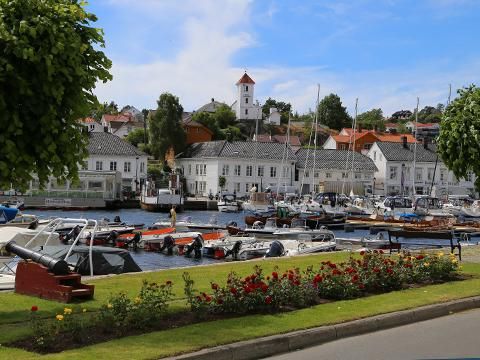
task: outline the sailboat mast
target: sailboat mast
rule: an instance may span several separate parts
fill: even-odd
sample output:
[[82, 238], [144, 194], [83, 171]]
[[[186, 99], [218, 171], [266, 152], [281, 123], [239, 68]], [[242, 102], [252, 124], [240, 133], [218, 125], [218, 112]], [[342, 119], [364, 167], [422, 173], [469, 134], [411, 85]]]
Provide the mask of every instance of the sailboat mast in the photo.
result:
[[318, 110], [319, 102], [320, 84], [317, 84], [317, 92], [316, 109], [315, 116], [314, 137], [314, 148], [313, 161], [312, 182], [311, 181], [312, 185], [311, 191], [313, 195], [315, 192], [315, 183], [316, 163], [316, 158], [317, 140], [318, 120]]
[[415, 139], [414, 146], [414, 150], [413, 169], [413, 187], [412, 192], [413, 198], [416, 194], [416, 189], [415, 185], [416, 177], [416, 160], [417, 140], [417, 129], [418, 117], [419, 101], [419, 97], [417, 97], [416, 114], [415, 118], [414, 135], [414, 141]]
[[354, 123], [353, 136], [353, 146], [352, 159], [351, 176], [351, 180], [350, 182], [351, 184], [350, 194], [352, 197], [353, 193], [353, 188], [354, 168], [355, 151], [356, 139], [356, 130], [357, 124], [358, 104], [358, 98], [356, 98], [355, 107]]
[[[448, 202], [449, 194], [449, 169], [447, 169], [447, 200]], [[451, 84], [449, 84], [449, 93], [447, 103], [447, 108], [450, 104], [451, 96]]]

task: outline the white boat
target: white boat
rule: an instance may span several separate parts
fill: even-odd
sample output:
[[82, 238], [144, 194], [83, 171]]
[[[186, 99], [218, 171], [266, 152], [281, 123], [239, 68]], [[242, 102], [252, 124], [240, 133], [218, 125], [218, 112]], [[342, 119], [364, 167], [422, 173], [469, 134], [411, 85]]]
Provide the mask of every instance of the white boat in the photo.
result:
[[19, 227], [13, 227], [8, 226], [0, 228], [0, 254], [3, 248], [8, 242], [14, 240], [18, 245], [26, 247], [28, 243], [29, 248], [40, 246], [47, 244], [60, 245], [61, 243], [59, 233], [55, 232], [44, 231], [27, 229]]
[[413, 204], [411, 199], [407, 197], [394, 196], [385, 198], [382, 202], [377, 203], [376, 206], [377, 214], [383, 216], [387, 216], [396, 217], [401, 216], [407, 214], [413, 214]]
[[265, 223], [265, 225], [260, 221], [256, 221], [251, 228], [246, 228], [242, 231], [246, 234], [250, 236], [255, 236], [258, 238], [267, 239], [274, 238], [276, 237], [272, 235], [281, 228], [277, 227], [276, 218], [268, 218]]
[[253, 212], [266, 212], [275, 210], [275, 208], [272, 204], [269, 197], [270, 194], [263, 192], [251, 192], [250, 197], [248, 201], [243, 202], [242, 206], [243, 210]]
[[421, 196], [416, 199], [414, 206], [414, 213], [420, 216], [431, 216], [435, 218], [451, 218], [454, 216], [443, 209], [442, 204], [439, 199], [429, 196]]
[[217, 205], [219, 212], [237, 212], [239, 211], [239, 207], [238, 203], [236, 199], [236, 195], [232, 194], [222, 194], [220, 199], [218, 200]]
[[5, 201], [2, 203], [0, 205], [7, 207], [14, 208], [19, 210], [23, 210], [25, 205], [24, 200], [25, 199], [19, 198], [15, 198], [17, 199], [12, 199]]
[[278, 229], [272, 233], [272, 237], [280, 240], [287, 239], [294, 240], [294, 239], [306, 241], [331, 241], [335, 242], [335, 234], [331, 231], [325, 228], [314, 229], [310, 229], [306, 224], [306, 220], [299, 218], [293, 218], [291, 224], [291, 228], [282, 228]]
[[179, 174], [171, 174], [168, 188], [155, 188], [155, 183], [151, 181], [146, 181], [145, 185], [142, 189], [140, 200], [141, 208], [148, 211], [158, 212], [161, 211], [166, 212], [170, 211], [172, 205], [176, 205], [176, 211], [179, 212], [183, 211], [184, 201]]

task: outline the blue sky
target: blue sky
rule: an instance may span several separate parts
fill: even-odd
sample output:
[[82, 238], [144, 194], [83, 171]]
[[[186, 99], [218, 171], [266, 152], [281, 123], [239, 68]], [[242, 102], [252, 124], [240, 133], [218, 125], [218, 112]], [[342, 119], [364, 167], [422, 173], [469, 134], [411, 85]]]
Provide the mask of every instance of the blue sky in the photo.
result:
[[332, 92], [338, 94], [351, 113], [358, 96], [360, 112], [380, 107], [387, 116], [399, 109], [412, 109], [420, 97], [420, 107], [447, 102], [449, 83], [455, 89], [473, 83], [480, 83], [480, 51], [478, 36], [480, 32], [480, 0], [353, 0], [349, 1], [249, 0], [91, 0], [88, 9], [100, 18], [95, 26], [105, 29], [106, 55], [113, 61], [112, 73], [115, 79], [107, 84], [99, 84], [96, 93], [101, 101], [113, 100], [121, 106], [128, 104], [141, 108], [154, 108], [160, 94], [165, 91], [178, 95], [186, 111], [194, 110], [213, 98], [231, 104], [235, 99], [235, 83], [246, 69], [256, 82], [255, 97], [262, 103], [269, 97], [292, 103], [294, 110], [302, 113], [315, 106], [316, 84], [321, 85], [321, 97]]

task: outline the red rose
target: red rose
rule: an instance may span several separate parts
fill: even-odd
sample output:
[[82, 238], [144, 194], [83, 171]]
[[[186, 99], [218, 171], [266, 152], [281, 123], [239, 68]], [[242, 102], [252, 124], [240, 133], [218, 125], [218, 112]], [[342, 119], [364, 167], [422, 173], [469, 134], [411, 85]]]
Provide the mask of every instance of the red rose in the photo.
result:
[[265, 293], [268, 291], [268, 286], [266, 284], [262, 284], [261, 287], [262, 292]]
[[34, 312], [38, 311], [38, 306], [35, 305], [31, 307], [31, 311]]
[[362, 250], [360, 253], [360, 256], [364, 256], [365, 255], [365, 251]]
[[419, 255], [415, 258], [418, 260], [420, 260], [424, 259], [424, 256], [423, 255]]
[[330, 268], [335, 269], [337, 268], [336, 264], [332, 263], [330, 263], [328, 264]]
[[238, 294], [237, 293], [237, 289], [233, 287], [231, 289], [230, 287], [230, 292], [234, 295]]
[[212, 300], [211, 296], [207, 296], [206, 295], [205, 300], [207, 303], [211, 301]]
[[364, 284], [360, 284], [358, 285], [359, 289], [364, 289], [365, 287], [365, 285]]
[[380, 272], [380, 269], [377, 267], [376, 266], [373, 270], [373, 272], [378, 273]]
[[213, 290], [217, 290], [218, 288], [218, 284], [214, 283], [213, 284], [212, 282], [211, 287]]
[[219, 298], [218, 300], [217, 298], [217, 304], [221, 305], [222, 303], [223, 305], [223, 299]]
[[267, 305], [272, 303], [272, 297], [270, 296], [266, 296], [265, 298], [265, 302]]
[[381, 248], [379, 251], [380, 254], [384, 254], [384, 252]]
[[358, 275], [355, 274], [352, 278], [352, 282], [354, 283], [358, 281], [359, 279]]
[[272, 272], [272, 276], [274, 279], [278, 279], [278, 273], [276, 272]]
[[292, 281], [294, 278], [293, 274], [291, 272], [288, 276], [288, 279]]

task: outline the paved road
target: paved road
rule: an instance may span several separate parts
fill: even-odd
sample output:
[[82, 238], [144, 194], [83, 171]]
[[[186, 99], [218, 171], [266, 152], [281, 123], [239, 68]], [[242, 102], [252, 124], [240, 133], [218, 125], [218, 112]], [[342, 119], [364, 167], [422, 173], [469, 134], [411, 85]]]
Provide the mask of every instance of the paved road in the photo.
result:
[[468, 311], [418, 323], [339, 340], [314, 347], [269, 358], [277, 360], [311, 360], [315, 359], [344, 360], [357, 360], [366, 359], [370, 360], [383, 359], [393, 360], [422, 359], [451, 359], [468, 358], [480, 359], [480, 309]]

